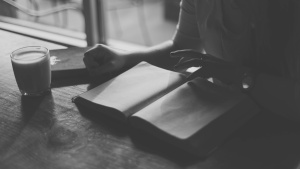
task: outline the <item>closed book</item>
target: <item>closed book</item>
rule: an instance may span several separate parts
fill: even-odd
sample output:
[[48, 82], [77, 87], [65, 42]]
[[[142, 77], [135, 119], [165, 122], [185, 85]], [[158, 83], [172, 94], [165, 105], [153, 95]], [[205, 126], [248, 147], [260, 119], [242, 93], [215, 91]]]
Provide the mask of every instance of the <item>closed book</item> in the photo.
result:
[[56, 79], [73, 78], [78, 78], [88, 76], [88, 73], [86, 69], [85, 65], [83, 61], [84, 54], [90, 47], [83, 48], [75, 47], [69, 47], [71, 48], [64, 49], [52, 50], [50, 51], [51, 61], [51, 67], [52, 79]]

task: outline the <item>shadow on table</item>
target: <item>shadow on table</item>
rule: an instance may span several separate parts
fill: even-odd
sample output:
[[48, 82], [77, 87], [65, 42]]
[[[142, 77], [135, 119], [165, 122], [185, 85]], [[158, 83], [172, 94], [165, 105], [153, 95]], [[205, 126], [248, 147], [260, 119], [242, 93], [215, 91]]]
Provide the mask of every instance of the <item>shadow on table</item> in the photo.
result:
[[68, 78], [56, 79], [52, 80], [51, 84], [51, 88], [56, 88], [70, 86], [77, 85], [86, 84], [90, 83], [90, 78], [88, 77], [81, 77], [79, 78]]
[[286, 119], [276, 114], [269, 112], [265, 111], [258, 114], [247, 123], [235, 132], [233, 136], [223, 145], [221, 150], [216, 152], [215, 158], [223, 159], [232, 160], [236, 161], [235, 165], [241, 164], [239, 165], [241, 166], [248, 162], [245, 159], [251, 160], [253, 163], [247, 167], [256, 168], [259, 164], [261, 168], [270, 169], [283, 169], [281, 168], [289, 169], [300, 168], [300, 125], [297, 123]]
[[103, 113], [99, 112], [96, 111], [81, 105], [75, 103], [78, 109], [80, 114], [84, 117], [88, 119], [92, 122], [92, 124], [91, 128], [98, 130], [105, 130], [105, 132], [109, 132], [108, 133], [118, 137], [124, 137], [128, 136], [128, 127], [124, 122], [118, 121], [115, 119], [114, 119], [111, 117], [103, 115]]
[[[47, 94], [47, 95], [39, 97], [35, 97], [21, 96], [20, 105], [20, 111], [15, 112], [15, 114], [10, 114], [10, 117], [15, 119], [9, 119], [3, 118], [2, 121], [6, 123], [8, 127], [6, 132], [9, 132], [9, 134], [3, 134], [2, 136], [4, 140], [9, 140], [6, 142], [1, 142], [0, 153], [0, 157], [8, 152], [12, 153], [13, 152], [18, 151], [23, 148], [30, 144], [32, 140], [27, 138], [34, 137], [40, 137], [42, 140], [42, 134], [39, 132], [44, 129], [48, 129], [52, 125], [53, 117], [52, 111], [47, 110], [53, 110], [53, 98], [51, 93]], [[44, 109], [42, 105], [45, 103], [49, 103], [48, 100], [51, 103], [46, 111], [41, 109]], [[21, 143], [20, 140], [24, 140]]]
[[117, 76], [120, 73], [114, 73], [116, 74], [111, 74], [106, 76], [96, 77], [84, 76], [86, 77], [78, 77], [60, 78], [52, 79], [51, 86], [53, 88], [65, 87], [70, 86], [85, 84], [89, 84], [87, 91], [88, 90], [89, 90], [103, 83], [104, 83]]
[[46, 96], [37, 97], [33, 97], [21, 96], [21, 107], [23, 122], [25, 123], [29, 121], [34, 115], [38, 109], [40, 105], [43, 101], [45, 97]]
[[178, 148], [178, 147], [163, 141], [144, 131], [131, 127], [130, 126], [129, 134], [133, 142], [137, 148], [143, 151], [148, 153], [157, 155], [165, 158], [171, 160], [171, 161], [176, 163], [181, 166], [189, 166], [199, 162], [205, 160], [205, 157], [198, 157]]
[[119, 137], [121, 141], [122, 138], [129, 137], [132, 142], [137, 149], [143, 151], [147, 153], [153, 154], [170, 160], [182, 166], [188, 166], [205, 159], [201, 159], [182, 150], [181, 150], [174, 146], [164, 142], [143, 131], [136, 129], [132, 127], [128, 124], [103, 114], [103, 113], [95, 111], [89, 108], [76, 104], [78, 109], [82, 116], [88, 119], [93, 122], [92, 128], [96, 130], [101, 130], [114, 136]]

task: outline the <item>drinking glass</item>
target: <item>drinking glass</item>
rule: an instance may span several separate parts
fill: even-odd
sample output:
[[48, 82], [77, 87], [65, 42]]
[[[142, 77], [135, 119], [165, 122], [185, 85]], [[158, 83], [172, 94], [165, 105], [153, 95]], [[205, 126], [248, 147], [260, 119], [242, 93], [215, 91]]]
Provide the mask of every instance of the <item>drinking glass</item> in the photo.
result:
[[40, 46], [28, 46], [16, 50], [11, 53], [11, 60], [14, 73], [17, 84], [22, 95], [27, 96], [41, 96], [51, 91], [51, 86], [50, 88], [51, 80], [50, 55], [48, 49], [44, 47]]

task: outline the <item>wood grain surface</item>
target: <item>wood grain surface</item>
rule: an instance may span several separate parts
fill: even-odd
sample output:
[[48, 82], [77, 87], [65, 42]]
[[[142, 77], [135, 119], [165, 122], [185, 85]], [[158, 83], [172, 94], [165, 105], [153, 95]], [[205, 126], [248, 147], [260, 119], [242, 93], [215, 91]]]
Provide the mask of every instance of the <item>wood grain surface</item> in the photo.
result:
[[50, 49], [59, 49], [64, 47], [35, 39], [0, 30], [0, 159], [0, 169], [85, 169], [104, 168], [113, 169], [124, 168], [133, 169], [137, 168], [148, 169], [175, 169], [179, 168], [198, 169], [260, 169], [292, 169], [300, 167], [300, 131], [299, 125], [268, 112], [262, 112], [249, 121], [246, 125], [237, 131], [206, 159], [198, 159], [140, 131], [134, 129], [84, 107], [78, 107], [71, 102], [72, 98], [94, 86], [88, 82], [78, 83], [72, 80], [63, 82], [55, 82], [51, 93], [43, 97], [33, 98], [22, 97], [15, 81], [9, 55], [11, 51], [23, 46], [36, 45], [46, 46]]

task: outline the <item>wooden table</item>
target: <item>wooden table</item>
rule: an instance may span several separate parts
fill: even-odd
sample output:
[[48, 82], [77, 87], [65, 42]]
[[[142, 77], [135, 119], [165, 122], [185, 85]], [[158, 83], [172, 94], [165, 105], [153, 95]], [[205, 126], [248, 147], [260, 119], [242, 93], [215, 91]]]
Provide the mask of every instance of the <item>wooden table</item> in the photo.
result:
[[300, 134], [299, 125], [267, 112], [262, 112], [249, 121], [246, 125], [237, 131], [206, 159], [199, 159], [191, 156], [169, 145], [146, 134], [134, 130], [107, 117], [102, 116], [88, 109], [78, 107], [71, 102], [71, 98], [87, 90], [91, 84], [72, 84], [53, 87], [51, 94], [38, 99], [21, 97], [14, 77], [9, 55], [12, 50], [27, 45], [42, 45], [52, 49], [65, 48], [62, 46], [53, 44], [0, 30], [0, 129], [0, 169], [17, 169], [21, 168], [36, 169], [59, 169], [77, 169], [108, 168], [115, 169], [119, 168], [168, 169], [186, 168], [191, 169], [195, 168], [208, 169], [294, 169], [300, 166]]

